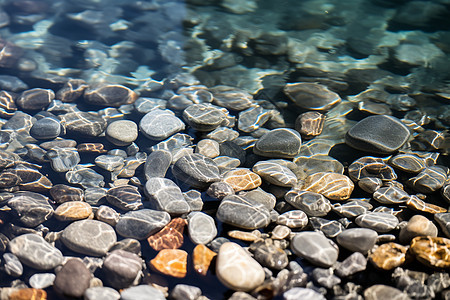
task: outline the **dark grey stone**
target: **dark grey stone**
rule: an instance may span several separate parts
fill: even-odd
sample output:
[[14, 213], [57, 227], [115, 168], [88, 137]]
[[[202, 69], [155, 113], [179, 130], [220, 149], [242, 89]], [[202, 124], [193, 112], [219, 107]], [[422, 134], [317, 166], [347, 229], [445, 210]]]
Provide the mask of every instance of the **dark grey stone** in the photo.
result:
[[120, 216], [120, 218], [115, 228], [118, 234], [124, 237], [130, 238], [134, 238], [138, 240], [142, 240], [145, 239], [154, 233], [158, 231], [168, 224], [170, 220], [170, 216], [167, 212], [148, 209], [141, 209], [136, 211], [130, 211]]
[[54, 283], [54, 289], [59, 293], [66, 296], [73, 297], [81, 297], [89, 286], [90, 285], [90, 281], [93, 276], [86, 266], [81, 260], [77, 258], [73, 258], [68, 260], [56, 274], [56, 277]]

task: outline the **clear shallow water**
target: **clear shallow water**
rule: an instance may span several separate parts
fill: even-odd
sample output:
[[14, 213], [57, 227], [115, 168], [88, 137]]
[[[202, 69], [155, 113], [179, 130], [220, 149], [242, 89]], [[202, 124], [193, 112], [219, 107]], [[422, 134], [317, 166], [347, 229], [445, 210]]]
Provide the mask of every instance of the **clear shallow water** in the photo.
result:
[[[15, 76], [30, 88], [40, 87], [57, 89], [66, 78], [80, 78], [91, 84], [100, 82], [123, 84], [139, 92], [141, 96], [169, 98], [170, 94], [163, 86], [163, 80], [181, 72], [192, 72], [205, 86], [228, 85], [246, 89], [258, 99], [268, 99], [278, 107], [289, 107], [282, 111], [286, 126], [291, 127], [300, 110], [294, 108], [281, 89], [288, 82], [306, 81], [323, 83], [354, 104], [355, 108], [344, 120], [358, 121], [368, 112], [357, 108], [358, 101], [350, 98], [371, 87], [383, 90], [392, 95], [408, 95], [408, 101], [395, 100], [385, 103], [395, 117], [403, 118], [409, 111], [418, 111], [429, 116], [432, 121], [424, 126], [429, 129], [446, 132], [450, 123], [449, 85], [450, 69], [449, 1], [372, 1], [364, 0], [342, 1], [119, 1], [2, 1], [1, 6], [5, 13], [1, 18], [0, 38], [19, 47], [12, 50], [11, 59], [4, 59], [0, 74]], [[171, 287], [180, 282], [201, 286], [204, 295], [213, 299], [229, 296], [230, 292], [211, 273], [204, 278], [195, 274], [189, 264], [188, 277], [181, 280], [160, 276]], [[329, 155], [338, 158], [346, 167], [361, 154], [338, 144]], [[362, 285], [382, 281], [369, 270], [357, 279]], [[157, 254], [143, 244], [143, 257], [147, 260]], [[327, 137], [335, 137], [334, 143], [342, 143], [342, 137], [330, 128]], [[187, 237], [183, 249], [191, 253], [194, 246]], [[138, 141], [143, 150], [153, 145], [141, 137]], [[449, 166], [448, 155], [441, 155], [439, 163]], [[63, 177], [52, 176], [53, 184], [65, 182]], [[0, 88], [8, 90], [8, 81], [0, 81]], [[92, 163], [91, 157], [84, 156], [82, 163]], [[438, 151], [447, 154], [449, 149], [448, 145]], [[138, 122], [139, 116], [127, 115]], [[219, 203], [211, 201], [213, 209]], [[85, 105], [85, 109], [98, 109]]]

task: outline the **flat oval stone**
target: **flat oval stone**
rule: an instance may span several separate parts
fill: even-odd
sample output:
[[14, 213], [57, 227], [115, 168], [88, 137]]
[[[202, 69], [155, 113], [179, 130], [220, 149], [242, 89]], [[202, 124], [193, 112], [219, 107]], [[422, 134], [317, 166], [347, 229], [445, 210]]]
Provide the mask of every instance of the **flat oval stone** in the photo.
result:
[[130, 89], [122, 85], [116, 84], [101, 84], [103, 85], [98, 85], [87, 88], [84, 92], [84, 101], [90, 104], [102, 106], [107, 106], [118, 107], [122, 105], [134, 103], [138, 97], [136, 93]]
[[7, 204], [17, 215], [19, 219], [25, 226], [30, 227], [35, 227], [42, 223], [51, 218], [54, 212], [53, 208], [49, 202], [48, 198], [40, 194], [35, 193], [31, 192], [22, 192], [13, 197], [9, 199]]
[[400, 148], [408, 139], [410, 134], [409, 130], [401, 121], [394, 117], [386, 115], [376, 115], [367, 117], [356, 124], [347, 132], [345, 139], [347, 144], [352, 147], [359, 150], [379, 154], [389, 154], [394, 152]]
[[300, 149], [302, 142], [300, 134], [296, 131], [292, 129], [286, 128], [278, 128], [270, 131], [261, 136], [258, 140], [253, 148], [254, 153], [258, 155], [274, 158], [292, 158], [296, 156], [300, 153]]
[[291, 248], [294, 253], [298, 256], [304, 258], [313, 264], [318, 266], [327, 268], [332, 266], [336, 263], [338, 256], [338, 249], [335, 244], [321, 233], [310, 231], [304, 231], [302, 232], [296, 233], [291, 242]]
[[294, 207], [303, 211], [309, 216], [326, 216], [331, 209], [331, 205], [330, 201], [320, 194], [312, 192], [306, 191], [299, 191], [294, 189], [285, 194], [284, 199], [290, 204]]
[[262, 204], [237, 195], [231, 195], [224, 197], [220, 204], [216, 215], [219, 220], [225, 223], [245, 229], [254, 229], [266, 227], [270, 222], [270, 214], [268, 209]]
[[248, 291], [252, 290], [263, 283], [265, 276], [264, 271], [261, 265], [251, 257], [249, 253], [236, 243], [228, 242], [221, 246], [217, 257], [216, 266], [216, 273], [218, 278], [222, 284], [231, 289], [237, 291]]
[[28, 233], [16, 237], [9, 242], [8, 247], [10, 252], [17, 256], [22, 263], [32, 268], [39, 270], [49, 270], [54, 268], [63, 262], [63, 256], [59, 249], [58, 249], [47, 242], [40, 236], [36, 234]]
[[112, 205], [120, 209], [127, 211], [132, 210], [136, 210], [143, 207], [142, 198], [141, 194], [139, 192], [137, 187], [129, 185], [122, 185], [109, 189], [106, 195], [106, 200]]
[[109, 287], [97, 286], [87, 288], [84, 294], [84, 299], [87, 300], [99, 300], [103, 299], [118, 300], [121, 298], [121, 294], [114, 289]]
[[436, 166], [427, 167], [416, 176], [411, 178], [407, 182], [407, 184], [417, 191], [421, 193], [431, 193], [441, 188], [444, 184], [447, 178], [448, 168], [441, 166], [436, 165]]
[[86, 266], [81, 259], [74, 258], [67, 260], [67, 261], [56, 274], [56, 277], [54, 283], [54, 289], [60, 294], [70, 297], [81, 297], [89, 286], [93, 275]]
[[82, 201], [84, 198], [84, 192], [82, 189], [63, 184], [57, 184], [52, 187], [49, 192], [50, 192], [51, 197], [57, 204], [61, 204], [65, 202], [72, 201]]
[[210, 158], [214, 158], [220, 155], [220, 151], [219, 148], [220, 146], [218, 142], [212, 139], [201, 139], [197, 144], [195, 150], [195, 152]]
[[328, 220], [323, 218], [317, 217], [310, 217], [309, 220], [310, 224], [314, 230], [319, 231], [320, 231], [328, 238], [334, 238], [344, 231], [345, 229], [344, 225], [338, 221], [334, 220]]
[[53, 139], [57, 137], [61, 134], [61, 125], [59, 120], [55, 118], [46, 117], [39, 120], [34, 123], [30, 130], [30, 135], [36, 139], [41, 140], [49, 139]]
[[283, 90], [286, 95], [298, 106], [305, 109], [312, 110], [320, 110], [327, 111], [329, 110], [341, 102], [339, 95], [331, 91], [324, 85], [316, 83], [309, 83], [299, 82], [297, 83], [290, 83], [286, 84]]
[[139, 124], [140, 131], [149, 139], [157, 141], [161, 141], [167, 138], [176, 133], [185, 129], [185, 125], [182, 120], [175, 116], [172, 111], [168, 110], [155, 109], [147, 113], [141, 120]]
[[369, 259], [372, 264], [377, 268], [383, 270], [391, 270], [402, 265], [406, 260], [406, 255], [408, 248], [399, 244], [391, 242], [389, 243], [383, 244], [378, 247], [369, 255]]
[[382, 204], [398, 204], [405, 203], [410, 197], [410, 195], [401, 189], [397, 187], [393, 186], [389, 186], [387, 187], [382, 187], [376, 190], [373, 195], [373, 199]]
[[212, 260], [217, 254], [202, 244], [199, 244], [194, 248], [193, 253], [193, 260], [194, 270], [201, 275], [205, 276], [206, 275]]
[[97, 114], [90, 112], [86, 112], [78, 111], [76, 112], [70, 112], [59, 116], [62, 121], [65, 125], [66, 129], [68, 133], [78, 134], [83, 136], [94, 137], [98, 136], [106, 130], [107, 124], [103, 118]]
[[138, 136], [138, 127], [135, 122], [128, 120], [121, 120], [110, 123], [106, 129], [106, 138], [115, 145], [120, 146], [126, 146], [130, 144], [136, 140]]
[[353, 228], [345, 230], [337, 236], [337, 241], [339, 245], [351, 251], [356, 252], [360, 252], [365, 254], [372, 249], [376, 242], [378, 235], [376, 231], [371, 229], [365, 228]]
[[426, 167], [425, 162], [423, 159], [415, 155], [411, 154], [405, 154], [401, 153], [394, 156], [389, 159], [389, 164], [393, 166], [393, 167], [405, 172], [412, 173], [418, 173], [422, 171]]
[[175, 164], [173, 165], [172, 172], [175, 177], [180, 180], [194, 188], [204, 188], [212, 183], [220, 180], [220, 173], [219, 169], [216, 164], [213, 160], [205, 156], [198, 154], [189, 154], [184, 156], [177, 160]]
[[166, 298], [161, 290], [158, 289], [147, 284], [141, 284], [143, 285], [139, 285], [128, 288], [123, 290], [120, 295], [120, 299], [125, 300], [145, 300], [149, 299], [156, 300], [165, 300]]
[[379, 284], [376, 285], [373, 285], [365, 290], [364, 293], [364, 299], [369, 300], [393, 299], [400, 300], [406, 300], [410, 299], [406, 293], [404, 293], [400, 290], [390, 286]]
[[27, 288], [23, 288], [19, 289], [14, 289], [9, 295], [8, 299], [10, 300], [35, 299], [43, 300], [47, 299], [47, 293], [46, 291], [41, 289]]
[[56, 147], [47, 151], [46, 155], [50, 162], [52, 169], [57, 172], [66, 172], [75, 167], [81, 160], [80, 156], [78, 152], [75, 148], [62, 148]]
[[312, 289], [308, 288], [296, 287], [294, 287], [290, 289], [283, 293], [283, 299], [286, 300], [295, 300], [299, 299], [310, 300], [325, 300], [326, 298], [320, 293]]
[[437, 237], [438, 233], [438, 228], [429, 220], [425, 217], [421, 215], [414, 215], [407, 223], [405, 226], [400, 229], [399, 238], [400, 242], [404, 244], [409, 244], [412, 239], [417, 236], [424, 236]]
[[249, 108], [239, 113], [238, 122], [238, 129], [243, 132], [249, 133], [255, 131], [265, 124], [269, 120], [271, 116], [271, 111], [262, 107], [258, 105]]
[[237, 168], [227, 172], [223, 176], [223, 181], [231, 186], [234, 190], [236, 192], [255, 189], [255, 188], [259, 187], [262, 183], [261, 179], [259, 175], [253, 172], [248, 169], [242, 168]]
[[130, 238], [134, 238], [138, 240], [142, 240], [147, 238], [152, 234], [158, 231], [168, 224], [170, 220], [170, 216], [167, 212], [163, 211], [159, 211], [148, 209], [139, 209], [141, 210], [131, 211], [121, 215], [119, 220], [115, 228], [118, 234], [124, 237]]
[[183, 234], [184, 228], [187, 223], [185, 219], [179, 218], [174, 218], [163, 228], [158, 232], [154, 234], [147, 238], [147, 241], [152, 248], [157, 251], [164, 249], [176, 249], [181, 247], [184, 241]]
[[353, 180], [357, 181], [367, 177], [373, 177], [378, 178], [382, 180], [396, 180], [397, 178], [395, 171], [380, 158], [374, 157], [366, 156], [360, 158], [352, 163], [348, 168], [349, 176]]
[[180, 189], [172, 180], [165, 178], [150, 178], [145, 185], [145, 192], [154, 207], [159, 210], [165, 211], [172, 214], [181, 214], [189, 212], [190, 208], [183, 195]]
[[213, 87], [209, 89], [213, 96], [213, 103], [222, 107], [232, 110], [237, 111], [241, 111], [246, 109], [253, 105], [253, 99], [252, 95], [245, 90], [234, 87], [222, 85], [218, 85]]
[[16, 104], [20, 107], [25, 110], [39, 110], [43, 109], [48, 106], [55, 97], [55, 93], [52, 90], [48, 89], [35, 88], [22, 92], [16, 101]]
[[92, 213], [92, 207], [88, 203], [79, 201], [70, 201], [62, 204], [57, 207], [54, 213], [55, 218], [60, 221], [72, 221], [84, 219], [88, 218]]
[[260, 188], [257, 188], [247, 192], [240, 192], [239, 195], [256, 203], [260, 203], [264, 205], [268, 210], [273, 210], [276, 204], [276, 197], [272, 194], [265, 191]]
[[410, 250], [417, 260], [427, 266], [435, 268], [450, 268], [450, 240], [442, 237], [431, 237], [427, 236], [425, 237], [416, 237], [411, 241]]
[[297, 178], [295, 174], [288, 168], [279, 164], [272, 162], [264, 161], [260, 161], [253, 166], [252, 171], [261, 176], [265, 180], [270, 183], [278, 186], [287, 187], [291, 187], [295, 186], [297, 182]]
[[107, 274], [106, 278], [106, 282], [111, 286], [117, 289], [125, 288], [130, 286], [139, 274], [142, 268], [143, 263], [141, 258], [137, 255], [133, 253], [123, 250], [114, 250], [109, 253], [106, 257], [103, 262], [102, 268], [105, 272]]
[[327, 198], [334, 200], [345, 200], [349, 198], [354, 188], [354, 184], [347, 176], [336, 173], [321, 172], [308, 176], [305, 180], [305, 184], [302, 189], [321, 194]]
[[198, 244], [207, 244], [213, 240], [217, 235], [217, 228], [214, 219], [210, 216], [202, 212], [191, 212], [188, 216], [188, 232], [191, 239], [193, 243]]
[[165, 150], [157, 150], [151, 152], [147, 157], [144, 167], [144, 172], [147, 180], [151, 178], [157, 177], [164, 178], [172, 162], [172, 156], [170, 152]]
[[183, 112], [183, 117], [184, 121], [188, 124], [194, 129], [200, 131], [211, 131], [219, 127], [225, 122], [227, 118], [227, 114], [221, 109], [217, 107], [210, 104], [204, 103], [194, 104], [187, 107]]
[[280, 225], [284, 225], [290, 228], [302, 229], [303, 228], [308, 224], [308, 218], [306, 214], [301, 210], [292, 210], [282, 214], [277, 217], [276, 223]]
[[92, 256], [104, 256], [108, 251], [117, 241], [116, 233], [112, 227], [106, 223], [94, 220], [80, 220], [72, 223], [64, 229], [61, 238], [64, 245], [73, 251], [79, 253]]
[[383, 182], [381, 179], [374, 177], [365, 177], [358, 181], [358, 186], [363, 190], [368, 193], [372, 194], [378, 189], [382, 186]]
[[177, 284], [172, 290], [170, 294], [170, 298], [172, 299], [179, 300], [187, 299], [188, 300], [194, 300], [199, 298], [202, 294], [202, 293], [201, 289], [195, 286], [183, 284]]
[[296, 118], [295, 123], [295, 128], [305, 139], [310, 139], [321, 134], [322, 132], [325, 120], [325, 115], [315, 111], [306, 112], [301, 114]]
[[30, 286], [36, 289], [44, 289], [50, 286], [52, 286], [55, 279], [56, 275], [52, 273], [36, 273], [29, 278], [29, 282]]
[[66, 173], [66, 178], [68, 182], [74, 184], [78, 184], [85, 188], [94, 187], [100, 187], [104, 186], [105, 182], [104, 181], [104, 177], [93, 170], [89, 168], [78, 165]]
[[178, 249], [164, 249], [159, 251], [157, 255], [154, 259], [150, 260], [150, 264], [153, 268], [162, 273], [171, 276], [178, 278], [185, 278], [187, 271], [187, 258], [188, 254], [186, 251]]
[[369, 228], [381, 233], [389, 232], [394, 229], [398, 226], [399, 222], [398, 218], [390, 213], [382, 212], [369, 212], [358, 216], [355, 220], [356, 224], [360, 226], [365, 228]]
[[347, 218], [351, 218], [356, 217], [365, 213], [372, 209], [374, 207], [368, 202], [370, 201], [365, 201], [357, 199], [353, 199], [353, 200], [350, 199], [349, 201], [343, 204], [339, 203], [336, 203], [332, 205], [332, 209], [337, 213], [342, 216]]

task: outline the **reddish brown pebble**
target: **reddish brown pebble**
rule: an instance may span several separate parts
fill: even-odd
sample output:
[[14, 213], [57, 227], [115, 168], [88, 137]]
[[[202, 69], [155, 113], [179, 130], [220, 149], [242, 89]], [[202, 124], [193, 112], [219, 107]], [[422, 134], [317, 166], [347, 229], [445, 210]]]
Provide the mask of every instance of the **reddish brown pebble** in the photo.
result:
[[54, 215], [57, 220], [64, 221], [71, 221], [85, 219], [89, 217], [92, 212], [92, 207], [88, 203], [79, 201], [70, 201], [62, 204], [57, 207], [54, 212]]
[[10, 295], [8, 299], [11, 300], [43, 300], [47, 299], [47, 294], [44, 290], [40, 289], [29, 288], [25, 288], [12, 292]]
[[217, 254], [202, 244], [199, 244], [194, 248], [193, 253], [193, 262], [195, 271], [201, 275], [205, 276], [206, 275], [212, 260]]
[[176, 249], [182, 246], [184, 240], [183, 235], [184, 228], [187, 224], [186, 220], [181, 218], [175, 218], [169, 222], [165, 227], [155, 234], [149, 237], [147, 240], [149, 244], [154, 250], [159, 251], [163, 249]]
[[183, 250], [177, 249], [164, 249], [159, 252], [155, 258], [150, 261], [150, 265], [155, 269], [160, 272], [167, 275], [179, 278], [183, 278], [186, 276], [187, 268], [187, 252]]
[[369, 259], [373, 265], [377, 268], [384, 270], [391, 270], [402, 265], [406, 259], [408, 247], [402, 246], [402, 245], [391, 242], [384, 244], [380, 245], [377, 249], [370, 254]]
[[321, 134], [323, 129], [325, 119], [325, 115], [318, 112], [311, 111], [299, 115], [295, 122], [295, 129], [305, 138], [312, 138]]
[[104, 149], [104, 145], [100, 143], [82, 143], [77, 146], [77, 151], [81, 153], [106, 153], [107, 151], [108, 150]]
[[439, 237], [428, 237], [416, 237], [412, 240], [410, 248], [411, 251], [415, 256], [418, 261], [430, 267], [443, 268], [450, 268], [450, 239]]
[[223, 181], [230, 185], [234, 190], [236, 192], [246, 190], [251, 190], [256, 188], [260, 186], [262, 182], [260, 176], [253, 172], [248, 169], [242, 168], [236, 168], [236, 169], [226, 172], [224, 175]]

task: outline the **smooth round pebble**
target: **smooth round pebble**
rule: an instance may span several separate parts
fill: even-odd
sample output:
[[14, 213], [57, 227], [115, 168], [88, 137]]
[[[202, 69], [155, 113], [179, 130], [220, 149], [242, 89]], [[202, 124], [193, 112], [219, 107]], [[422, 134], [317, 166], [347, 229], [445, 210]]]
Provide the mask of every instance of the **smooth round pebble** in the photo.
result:
[[189, 235], [193, 243], [198, 244], [207, 244], [215, 238], [217, 234], [217, 230], [216, 225], [214, 219], [210, 216], [202, 212], [192, 212], [187, 216], [188, 220], [188, 229]]
[[91, 287], [85, 290], [84, 296], [84, 300], [119, 300], [121, 297], [120, 293], [118, 292], [114, 289], [109, 287], [98, 286], [96, 287]]
[[377, 240], [378, 235], [376, 231], [371, 229], [365, 228], [352, 228], [345, 230], [337, 236], [337, 241], [339, 245], [351, 251], [356, 252], [360, 252], [366, 254], [369, 250], [373, 248]]
[[110, 123], [108, 126], [105, 133], [108, 140], [115, 145], [120, 146], [125, 146], [130, 144], [136, 140], [138, 136], [138, 127], [136, 123], [132, 121], [126, 120], [121, 120]]
[[327, 268], [332, 266], [336, 263], [338, 256], [338, 249], [335, 244], [331, 240], [327, 238], [321, 233], [310, 231], [305, 231], [296, 233], [294, 237], [291, 242], [291, 248], [294, 253], [298, 256], [304, 258], [313, 264], [318, 266]]

